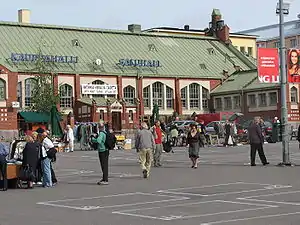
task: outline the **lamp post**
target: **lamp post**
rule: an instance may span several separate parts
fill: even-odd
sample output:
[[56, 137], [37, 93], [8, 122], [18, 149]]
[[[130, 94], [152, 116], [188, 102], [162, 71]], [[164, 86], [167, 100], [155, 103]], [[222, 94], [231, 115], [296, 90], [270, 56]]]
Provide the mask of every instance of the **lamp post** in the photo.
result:
[[284, 27], [284, 15], [288, 15], [289, 13], [289, 3], [284, 3], [283, 0], [279, 0], [278, 4], [277, 2], [276, 14], [279, 14], [279, 22], [280, 44], [280, 75], [281, 97], [281, 118], [282, 140], [282, 162], [278, 164], [281, 166], [291, 166], [289, 152], [289, 141], [287, 127], [288, 123], [287, 104], [286, 94], [287, 90], [286, 87], [287, 83], [286, 62], [285, 46]]

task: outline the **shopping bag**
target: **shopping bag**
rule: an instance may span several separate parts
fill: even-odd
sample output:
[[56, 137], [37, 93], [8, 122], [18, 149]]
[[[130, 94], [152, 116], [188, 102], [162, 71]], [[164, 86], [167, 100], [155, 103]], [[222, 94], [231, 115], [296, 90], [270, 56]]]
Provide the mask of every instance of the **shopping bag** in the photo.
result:
[[230, 134], [228, 141], [228, 145], [233, 145], [233, 140], [231, 135]]
[[20, 180], [25, 181], [34, 181], [35, 179], [35, 177], [31, 167], [28, 165], [24, 166], [22, 166], [20, 170], [19, 177]]

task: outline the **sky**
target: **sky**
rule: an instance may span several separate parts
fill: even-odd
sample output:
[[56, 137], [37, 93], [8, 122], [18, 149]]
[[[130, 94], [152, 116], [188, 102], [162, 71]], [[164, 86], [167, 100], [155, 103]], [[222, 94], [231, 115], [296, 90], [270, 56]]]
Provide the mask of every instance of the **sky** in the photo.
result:
[[[212, 9], [217, 7], [221, 11], [224, 21], [230, 28], [232, 32], [254, 28], [265, 25], [278, 23], [278, 18], [275, 12], [277, 0], [211, 0], [207, 1], [203, 0], [152, 0], [148, 1], [138, 0], [0, 0], [1, 6], [0, 21], [17, 21], [17, 10], [23, 8], [31, 10], [31, 23], [62, 25], [99, 28], [108, 29], [127, 29], [128, 24], [141, 24], [143, 29], [166, 26], [171, 27], [177, 27], [181, 28], [186, 24], [190, 25], [190, 29], [205, 29], [210, 22]], [[285, 18], [286, 21], [298, 19], [297, 16], [300, 12], [300, 0], [284, 0], [291, 2], [290, 15]]]

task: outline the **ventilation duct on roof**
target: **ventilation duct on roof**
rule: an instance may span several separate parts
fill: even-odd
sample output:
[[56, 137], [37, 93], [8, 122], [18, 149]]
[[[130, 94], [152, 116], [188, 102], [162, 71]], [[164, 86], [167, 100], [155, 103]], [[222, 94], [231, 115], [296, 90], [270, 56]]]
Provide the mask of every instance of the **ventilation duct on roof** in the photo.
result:
[[130, 24], [132, 25], [128, 25], [128, 31], [132, 32], [133, 33], [141, 32], [141, 25], [137, 24]]
[[30, 15], [31, 13], [29, 9], [22, 9], [18, 10], [18, 22], [21, 23], [30, 23]]

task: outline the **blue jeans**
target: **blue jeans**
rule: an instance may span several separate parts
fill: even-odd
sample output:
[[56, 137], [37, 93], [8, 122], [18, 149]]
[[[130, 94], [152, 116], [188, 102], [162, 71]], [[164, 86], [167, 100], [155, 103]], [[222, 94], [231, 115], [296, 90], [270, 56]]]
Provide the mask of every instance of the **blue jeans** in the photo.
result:
[[51, 159], [49, 159], [48, 157], [42, 160], [43, 179], [43, 186], [46, 187], [52, 187], [52, 183], [51, 170]]

